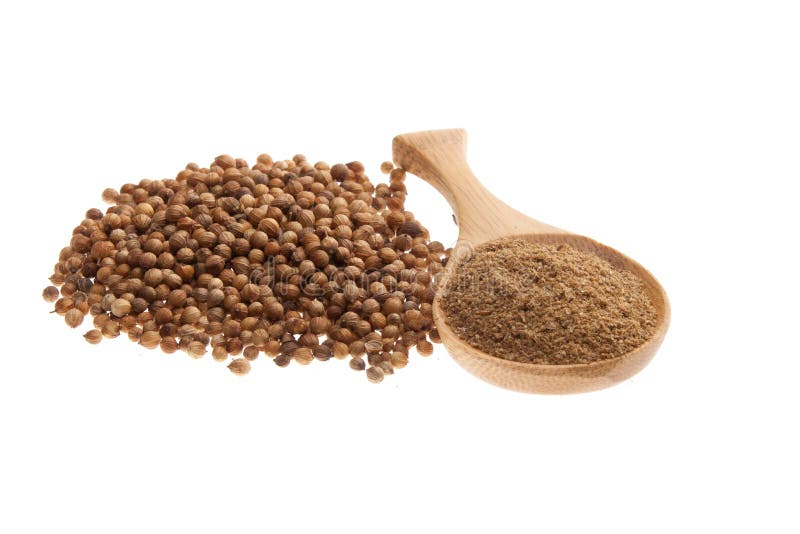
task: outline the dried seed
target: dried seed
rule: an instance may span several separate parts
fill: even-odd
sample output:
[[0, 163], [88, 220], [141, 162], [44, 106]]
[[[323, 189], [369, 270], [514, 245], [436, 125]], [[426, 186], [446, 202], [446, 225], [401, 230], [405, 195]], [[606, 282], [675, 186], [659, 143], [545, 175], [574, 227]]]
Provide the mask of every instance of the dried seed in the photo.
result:
[[119, 323], [109, 320], [101, 327], [101, 331], [104, 337], [110, 338], [114, 338], [119, 336], [120, 330]]
[[405, 352], [395, 351], [391, 353], [389, 361], [393, 367], [397, 369], [404, 368], [408, 363], [408, 356]]
[[264, 348], [264, 351], [268, 356], [275, 357], [280, 353], [281, 343], [275, 340], [272, 340], [267, 342]]
[[328, 346], [324, 345], [319, 345], [312, 348], [312, 353], [315, 359], [322, 361], [327, 361], [333, 356], [332, 351]]
[[403, 320], [406, 327], [415, 330], [421, 330], [424, 324], [425, 319], [420, 311], [412, 309], [406, 311], [403, 316]]
[[241, 376], [246, 374], [250, 372], [251, 368], [251, 364], [247, 359], [241, 358], [236, 358], [231, 361], [227, 366], [230, 371], [234, 374]]
[[69, 310], [65, 313], [65, 322], [69, 327], [74, 328], [78, 327], [83, 321], [84, 317], [84, 313], [78, 309], [74, 308]]
[[412, 220], [406, 222], [402, 224], [398, 230], [398, 234], [406, 234], [413, 238], [424, 236], [427, 232], [418, 221]]
[[161, 342], [161, 337], [157, 331], [147, 331], [142, 333], [140, 337], [139, 342], [142, 346], [148, 349], [153, 349], [160, 346]]
[[367, 353], [373, 354], [381, 351], [383, 345], [381, 341], [375, 340], [367, 341], [364, 346]]
[[394, 374], [394, 369], [390, 362], [388, 361], [382, 361], [377, 364], [377, 367], [381, 369], [384, 373], [384, 375], [390, 375]]
[[257, 347], [251, 345], [244, 348], [242, 354], [245, 359], [252, 361], [258, 358], [260, 351]]
[[206, 348], [205, 344], [199, 341], [193, 341], [188, 344], [187, 352], [191, 357], [195, 358], [199, 358], [203, 356], [206, 352]]
[[291, 361], [291, 356], [287, 355], [288, 354], [281, 353], [274, 358], [273, 361], [277, 366], [281, 367], [285, 367], [289, 365]]
[[[380, 169], [389, 175], [389, 184], [371, 184], [361, 163], [311, 165], [302, 154], [288, 160], [276, 161], [264, 153], [253, 167], [229, 155], [220, 155], [206, 168], [190, 163], [172, 180], [147, 180], [104, 191], [103, 198], [112, 205], [106, 212], [92, 208], [70, 237], [70, 244], [60, 252], [49, 286], [41, 294], [69, 324], [91, 312], [96, 330], [86, 334], [87, 342], [124, 334], [148, 348], [159, 346], [168, 353], [181, 349], [198, 358], [204, 354], [210, 341], [214, 358], [225, 362], [230, 354], [245, 362], [264, 351], [283, 367], [295, 358], [300, 363], [368, 353], [374, 368], [391, 360], [387, 352], [399, 337], [410, 345], [432, 328], [432, 277], [446, 260], [443, 246], [426, 242], [427, 231], [405, 208], [404, 172], [386, 161]], [[318, 336], [329, 336], [322, 345]]]
[[417, 341], [416, 345], [418, 353], [422, 356], [430, 356], [433, 352], [434, 349], [433, 344], [426, 340], [421, 339]]
[[335, 358], [340, 360], [346, 358], [348, 354], [348, 346], [345, 344], [337, 341], [333, 343], [333, 353]]
[[384, 376], [384, 371], [380, 367], [376, 367], [372, 366], [374, 367], [369, 367], [366, 371], [366, 375], [368, 380], [373, 383], [379, 383], [383, 380]]
[[160, 344], [160, 347], [162, 351], [168, 354], [171, 354], [175, 352], [179, 349], [179, 345], [173, 337], [162, 337]]
[[68, 311], [74, 307], [74, 301], [68, 297], [64, 297], [57, 300], [54, 305], [54, 311], [60, 315], [64, 315]]
[[440, 334], [437, 328], [432, 328], [428, 334], [430, 339], [433, 343], [440, 343], [442, 342]]
[[292, 353], [292, 358], [300, 364], [305, 365], [310, 364], [314, 358], [312, 350], [306, 347], [301, 347], [297, 349]]
[[123, 317], [130, 313], [132, 307], [130, 302], [121, 298], [117, 298], [111, 305], [110, 310], [113, 315], [117, 317]]
[[47, 302], [55, 302], [59, 297], [59, 291], [56, 287], [52, 286], [48, 286], [43, 290], [42, 295], [43, 299]]
[[228, 358], [228, 352], [224, 344], [215, 346], [212, 350], [212, 358], [216, 361], [225, 362]]
[[361, 357], [354, 356], [350, 359], [349, 365], [352, 369], [358, 371], [362, 371], [366, 368], [366, 364]]
[[97, 344], [101, 342], [103, 337], [102, 333], [98, 329], [93, 329], [86, 332], [83, 337], [88, 343], [93, 344]]

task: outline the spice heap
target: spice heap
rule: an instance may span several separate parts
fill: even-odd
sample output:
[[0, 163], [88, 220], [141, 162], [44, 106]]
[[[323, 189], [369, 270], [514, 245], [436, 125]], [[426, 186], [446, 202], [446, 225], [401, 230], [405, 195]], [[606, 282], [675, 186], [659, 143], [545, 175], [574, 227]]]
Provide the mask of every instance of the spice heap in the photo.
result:
[[389, 184], [372, 185], [360, 162], [341, 164], [309, 163], [303, 155], [279, 162], [264, 153], [251, 168], [244, 160], [222, 154], [207, 169], [191, 163], [173, 179], [146, 180], [103, 191], [103, 199], [113, 205], [104, 212], [93, 208], [73, 231], [69, 247], [62, 249], [50, 280], [55, 286], [46, 287], [42, 295], [71, 328], [79, 327], [88, 313], [95, 327], [83, 336], [92, 345], [123, 334], [140, 345], [170, 353], [181, 350], [198, 359], [210, 348], [213, 359], [224, 362], [233, 356], [227, 368], [239, 375], [250, 371], [250, 362], [264, 352], [279, 366], [350, 356], [349, 365], [375, 383], [407, 364], [411, 346], [425, 357], [434, 350], [429, 340], [439, 340], [432, 326], [433, 277], [442, 270], [447, 257], [442, 243], [430, 242], [427, 230], [405, 208], [405, 172], [385, 162], [380, 168], [389, 175]]
[[620, 270], [595, 255], [564, 245], [542, 245], [519, 240], [493, 242], [477, 247], [473, 256], [460, 265], [448, 282], [441, 299], [447, 322], [459, 337], [486, 353], [512, 361], [541, 364], [570, 364], [587, 363], [616, 357], [635, 349], [650, 337], [656, 325], [656, 311], [641, 281], [631, 273]]

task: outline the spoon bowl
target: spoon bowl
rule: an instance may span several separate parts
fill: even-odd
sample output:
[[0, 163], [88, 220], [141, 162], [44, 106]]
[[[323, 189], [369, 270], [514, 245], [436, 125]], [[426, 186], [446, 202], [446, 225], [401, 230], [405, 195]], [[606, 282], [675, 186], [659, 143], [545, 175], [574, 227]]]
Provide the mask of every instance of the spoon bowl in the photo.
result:
[[579, 250], [595, 254], [617, 268], [631, 272], [641, 280], [657, 314], [657, 324], [651, 337], [636, 349], [620, 356], [585, 364], [554, 365], [516, 362], [490, 355], [472, 346], [458, 336], [448, 324], [440, 302], [442, 291], [438, 291], [433, 303], [434, 322], [446, 349], [457, 363], [472, 374], [494, 385], [521, 392], [536, 393], [576, 393], [603, 389], [629, 378], [646, 366], [656, 353], [668, 329], [671, 312], [666, 294], [656, 279], [640, 264], [612, 248], [586, 237], [571, 233], [530, 218], [497, 199], [473, 175], [466, 162], [466, 131], [457, 129], [419, 132], [396, 136], [393, 141], [393, 157], [396, 164], [432, 184], [450, 203], [459, 227], [459, 238], [439, 284], [441, 289], [463, 261], [469, 257], [473, 248], [490, 241], [520, 239], [539, 244], [565, 244]]

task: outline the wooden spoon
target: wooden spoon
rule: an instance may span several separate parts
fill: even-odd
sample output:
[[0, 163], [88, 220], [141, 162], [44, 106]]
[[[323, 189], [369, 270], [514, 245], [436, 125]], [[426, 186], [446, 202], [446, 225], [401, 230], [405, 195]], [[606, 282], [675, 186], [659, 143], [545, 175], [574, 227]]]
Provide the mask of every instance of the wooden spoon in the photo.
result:
[[499, 200], [482, 185], [471, 171], [466, 161], [466, 131], [457, 129], [405, 133], [393, 139], [393, 159], [397, 165], [429, 182], [446, 198], [454, 211], [459, 230], [459, 239], [440, 283], [442, 288], [459, 264], [459, 252], [471, 250], [482, 243], [512, 237], [545, 244], [566, 244], [574, 248], [596, 254], [616, 267], [630, 271], [641, 279], [657, 311], [657, 325], [650, 339], [633, 351], [618, 357], [585, 364], [554, 365], [522, 363], [491, 356], [475, 348], [457, 336], [447, 323], [441, 305], [439, 292], [433, 303], [434, 322], [446, 348], [456, 362], [476, 376], [494, 385], [522, 392], [543, 393], [575, 393], [602, 389], [629, 378], [647, 365], [661, 344], [669, 325], [670, 311], [667, 296], [657, 280], [638, 263], [615, 250], [586, 237], [570, 233], [528, 217]]

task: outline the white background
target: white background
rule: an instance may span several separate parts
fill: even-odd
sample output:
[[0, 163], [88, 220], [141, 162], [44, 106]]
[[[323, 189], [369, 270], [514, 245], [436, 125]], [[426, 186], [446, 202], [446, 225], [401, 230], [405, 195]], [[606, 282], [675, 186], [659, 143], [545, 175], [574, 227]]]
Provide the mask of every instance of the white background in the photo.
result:
[[[798, 531], [798, 352], [797, 181], [800, 176], [800, 20], [794, 2], [535, 2], [402, 2], [312, 4], [299, 2], [201, 3], [18, 2], [0, 7], [2, 229], [2, 352], [0, 378], [0, 531], [8, 533], [486, 531], [499, 532]], [[660, 279], [673, 301], [673, 323], [659, 354], [642, 373], [617, 387], [590, 394], [554, 397], [512, 393], [488, 385], [461, 371], [440, 346], [376, 387], [338, 361], [280, 369], [265, 359], [246, 378], [235, 377], [216, 362], [146, 351], [122, 338], [91, 347], [39, 298], [59, 252], [88, 207], [99, 207], [102, 188], [144, 178], [171, 177], [190, 160], [205, 164], [221, 152], [252, 160], [263, 151], [285, 159], [301, 151], [314, 161], [364, 161], [377, 183], [394, 134], [446, 126], [468, 128], [472, 169], [500, 198], [543, 221], [596, 238], [636, 258]], [[408, 205], [446, 245], [457, 236], [448, 208], [433, 189], [410, 176]]]

